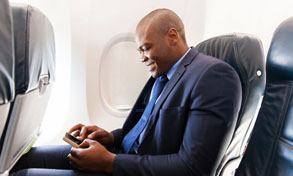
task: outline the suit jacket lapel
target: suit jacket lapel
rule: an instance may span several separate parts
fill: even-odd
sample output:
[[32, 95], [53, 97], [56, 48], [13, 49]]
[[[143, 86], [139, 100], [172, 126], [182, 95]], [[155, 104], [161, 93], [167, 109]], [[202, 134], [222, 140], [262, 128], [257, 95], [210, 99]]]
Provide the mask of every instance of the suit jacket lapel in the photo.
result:
[[198, 51], [194, 48], [192, 48], [187, 55], [182, 59], [184, 59], [177, 69], [172, 77], [167, 84], [155, 106], [152, 113], [150, 117], [150, 120], [146, 128], [145, 134], [144, 134], [143, 139], [143, 141], [155, 123], [156, 119], [160, 116], [158, 114], [161, 106], [174, 87], [179, 81], [180, 79], [183, 75], [186, 69], [186, 68], [193, 60], [198, 54]]

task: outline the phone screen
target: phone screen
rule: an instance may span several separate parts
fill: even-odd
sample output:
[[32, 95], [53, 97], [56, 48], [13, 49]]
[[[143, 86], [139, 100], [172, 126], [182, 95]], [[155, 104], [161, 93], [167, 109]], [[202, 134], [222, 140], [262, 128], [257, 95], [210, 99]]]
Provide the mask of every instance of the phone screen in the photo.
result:
[[68, 133], [67, 132], [63, 138], [64, 142], [65, 141], [74, 147], [79, 147], [79, 145], [83, 142], [81, 141], [75, 137], [71, 135]]

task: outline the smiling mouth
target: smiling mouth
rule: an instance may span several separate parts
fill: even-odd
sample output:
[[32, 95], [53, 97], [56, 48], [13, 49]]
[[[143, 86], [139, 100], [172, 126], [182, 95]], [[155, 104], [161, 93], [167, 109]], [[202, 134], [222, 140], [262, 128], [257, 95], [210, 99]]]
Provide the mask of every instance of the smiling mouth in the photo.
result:
[[153, 62], [148, 64], [145, 66], [150, 66], [154, 64]]
[[151, 63], [147, 65], [148, 68], [150, 72], [154, 71], [156, 67], [155, 68], [155, 63]]

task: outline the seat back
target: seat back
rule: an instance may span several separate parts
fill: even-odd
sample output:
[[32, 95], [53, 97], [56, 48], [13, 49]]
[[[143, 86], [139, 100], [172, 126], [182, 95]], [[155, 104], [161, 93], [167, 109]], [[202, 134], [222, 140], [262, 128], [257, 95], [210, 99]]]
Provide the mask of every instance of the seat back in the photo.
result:
[[1, 0], [0, 3], [0, 142], [2, 137], [2, 133], [4, 129], [8, 115], [10, 104], [14, 97], [14, 59], [13, 36], [12, 27], [11, 12], [9, 7], [8, 0]]
[[240, 78], [242, 86], [242, 102], [234, 133], [233, 132], [232, 139], [224, 147], [225, 151], [222, 151], [222, 159], [217, 169], [216, 174], [225, 176], [234, 175], [236, 168], [238, 167], [249, 138], [257, 116], [259, 111], [263, 96], [265, 84], [265, 71], [264, 67], [265, 63], [262, 46], [260, 40], [250, 35], [242, 34], [234, 34], [218, 36], [202, 42], [195, 47], [201, 52], [218, 58], [230, 64], [237, 72]]
[[267, 80], [263, 103], [252, 134], [251, 139], [236, 175], [251, 176], [268, 176], [286, 176], [293, 175], [293, 16], [278, 26], [274, 34], [271, 43], [267, 57], [266, 69], [267, 71]]
[[29, 149], [39, 134], [39, 131], [46, 108], [51, 90], [51, 83], [55, 78], [55, 49], [53, 29], [49, 21], [45, 15], [37, 9], [31, 6], [23, 4], [10, 4], [13, 18], [15, 53], [15, 99], [10, 108], [10, 114], [5, 129], [5, 138], [1, 148], [0, 165], [0, 173], [10, 169], [14, 164], [27, 149]]

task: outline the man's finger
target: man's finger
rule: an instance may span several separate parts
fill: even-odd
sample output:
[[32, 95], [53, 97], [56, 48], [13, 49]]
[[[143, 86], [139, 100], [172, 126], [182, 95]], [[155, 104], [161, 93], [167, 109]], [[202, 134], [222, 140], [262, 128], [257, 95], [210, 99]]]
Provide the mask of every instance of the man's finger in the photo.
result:
[[94, 131], [96, 132], [94, 132], [89, 135], [88, 134], [88, 139], [92, 139], [92, 140], [97, 138], [99, 136], [98, 132]]
[[90, 140], [85, 139], [79, 146], [79, 148], [85, 149], [83, 148], [89, 148], [90, 144]]
[[77, 130], [71, 133], [73, 134], [70, 134], [76, 137], [80, 135], [80, 130]]
[[84, 140], [86, 138], [87, 134], [87, 127], [85, 126], [81, 128], [80, 136], [80, 140]]
[[73, 157], [70, 153], [67, 157], [71, 166], [74, 166], [72, 167], [79, 169], [77, 170], [81, 170], [81, 169], [78, 163], [78, 159], [74, 157]]
[[87, 126], [88, 131], [91, 132], [95, 131], [99, 128], [98, 127], [94, 125], [92, 126]]
[[84, 125], [82, 124], [78, 124], [74, 126], [67, 132], [70, 134], [74, 131], [76, 130], [80, 130]]
[[88, 138], [91, 139], [96, 139], [97, 140], [106, 136], [107, 135], [104, 130], [99, 129], [89, 135]]
[[90, 146], [90, 144], [92, 141], [87, 139], [83, 141], [79, 146], [79, 148], [76, 148], [72, 147], [69, 155], [68, 156], [69, 159], [82, 159], [83, 157], [84, 152], [86, 152], [87, 148], [91, 147]]

